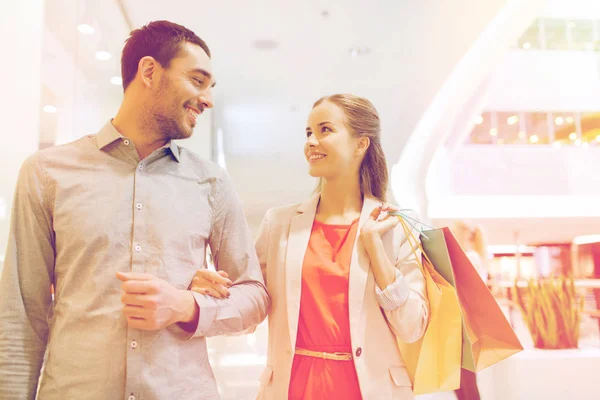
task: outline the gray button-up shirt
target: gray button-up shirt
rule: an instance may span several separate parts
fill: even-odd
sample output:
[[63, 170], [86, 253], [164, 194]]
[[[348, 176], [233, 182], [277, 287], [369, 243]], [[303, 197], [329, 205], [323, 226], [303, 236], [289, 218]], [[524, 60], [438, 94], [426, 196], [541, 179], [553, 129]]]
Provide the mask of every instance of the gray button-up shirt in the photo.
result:
[[[239, 201], [225, 172], [215, 164], [201, 160], [193, 153], [172, 142], [140, 161], [133, 142], [121, 136], [110, 122], [97, 134], [85, 137], [73, 143], [40, 151], [28, 159], [22, 167], [15, 194], [8, 247], [0, 287], [0, 399], [34, 399], [46, 348], [47, 356], [39, 386], [39, 399], [218, 399], [217, 386], [208, 360], [205, 337], [242, 331], [257, 325], [266, 317], [269, 302], [250, 233]], [[226, 271], [233, 282], [230, 298], [222, 300], [194, 293], [200, 309], [200, 319], [195, 332], [187, 333], [177, 325], [155, 331], [143, 331], [129, 328], [122, 313], [121, 282], [114, 276], [118, 270], [150, 273], [181, 289], [186, 289], [198, 268], [205, 268], [206, 245], [209, 244], [217, 269]], [[56, 288], [53, 302], [50, 291], [51, 283]]]

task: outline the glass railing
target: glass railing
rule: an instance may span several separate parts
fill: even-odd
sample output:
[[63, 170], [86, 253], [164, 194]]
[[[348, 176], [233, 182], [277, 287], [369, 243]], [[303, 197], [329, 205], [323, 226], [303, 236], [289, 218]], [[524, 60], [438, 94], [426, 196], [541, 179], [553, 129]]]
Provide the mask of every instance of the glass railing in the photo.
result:
[[523, 112], [487, 111], [475, 118], [472, 131], [467, 141], [470, 144], [523, 145], [552, 145], [556, 147], [568, 146], [583, 147], [600, 147], [600, 112]]
[[538, 19], [525, 31], [516, 44], [517, 47], [523, 50], [564, 50], [587, 51], [600, 51], [600, 20], [584, 19], [569, 20], [561, 19]]

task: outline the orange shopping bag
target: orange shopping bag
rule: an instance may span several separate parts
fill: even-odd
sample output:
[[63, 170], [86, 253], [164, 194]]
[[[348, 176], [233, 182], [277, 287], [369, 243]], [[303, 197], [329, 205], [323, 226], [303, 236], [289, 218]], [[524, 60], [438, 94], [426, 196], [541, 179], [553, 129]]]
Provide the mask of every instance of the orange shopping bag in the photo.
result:
[[456, 290], [461, 307], [463, 324], [462, 367], [473, 372], [477, 372], [523, 350], [522, 346], [493, 296], [450, 230], [445, 226], [444, 228], [424, 232], [421, 239], [423, 247], [435, 268]]
[[[460, 386], [462, 329], [461, 314], [458, 299], [454, 289], [432, 266], [426, 254], [422, 251], [423, 257], [417, 257], [426, 282], [427, 295], [429, 303], [429, 322], [423, 337], [415, 343], [406, 343], [398, 340], [398, 345], [406, 365], [413, 387], [413, 393], [420, 394], [454, 390]], [[412, 233], [403, 219], [399, 217], [407, 238], [412, 247], [414, 254], [421, 245], [416, 237]]]

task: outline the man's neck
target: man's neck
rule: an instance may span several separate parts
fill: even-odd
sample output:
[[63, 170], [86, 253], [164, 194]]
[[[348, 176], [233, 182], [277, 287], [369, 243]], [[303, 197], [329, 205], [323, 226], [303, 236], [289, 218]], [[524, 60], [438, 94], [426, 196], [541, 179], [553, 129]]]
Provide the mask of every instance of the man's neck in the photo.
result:
[[169, 140], [165, 138], [148, 125], [142, 116], [137, 112], [132, 111], [130, 107], [124, 102], [112, 122], [113, 125], [118, 132], [129, 139], [133, 142], [140, 158], [143, 159], [159, 148], [163, 147]]

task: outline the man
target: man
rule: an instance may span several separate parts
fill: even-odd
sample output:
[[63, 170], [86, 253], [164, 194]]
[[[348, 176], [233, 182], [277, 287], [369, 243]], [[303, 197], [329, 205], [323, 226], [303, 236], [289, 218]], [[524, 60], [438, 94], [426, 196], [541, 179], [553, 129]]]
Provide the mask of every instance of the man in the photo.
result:
[[[225, 172], [212, 163], [204, 161], [172, 140], [190, 137], [200, 113], [213, 106], [211, 93], [214, 83], [209, 47], [189, 29], [166, 21], [157, 21], [132, 32], [122, 52], [124, 100], [115, 118], [98, 133], [66, 145], [40, 151], [28, 159], [22, 167], [16, 189], [8, 248], [0, 288], [0, 399], [33, 399], [38, 390], [40, 399], [218, 399], [217, 387], [207, 358], [206, 337], [251, 329], [265, 319], [269, 302], [252, 240], [240, 203]], [[219, 283], [220, 299], [187, 290], [198, 267], [205, 267], [207, 243], [220, 273], [206, 271], [200, 278]], [[38, 381], [45, 352], [47, 357], [38, 389]], [[52, 302], [50, 286], [54, 285], [55, 296]]]

